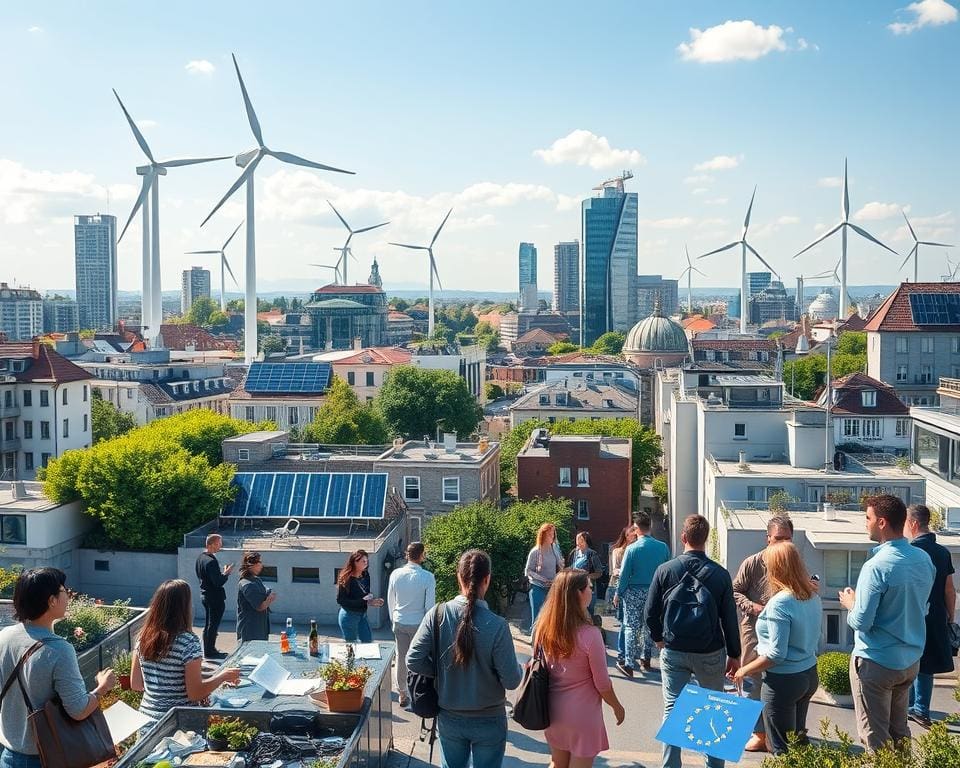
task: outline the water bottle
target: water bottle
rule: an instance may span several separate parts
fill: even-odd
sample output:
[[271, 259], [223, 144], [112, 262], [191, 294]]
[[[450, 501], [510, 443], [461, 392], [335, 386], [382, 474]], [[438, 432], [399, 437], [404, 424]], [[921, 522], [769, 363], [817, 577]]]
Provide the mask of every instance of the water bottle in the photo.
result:
[[290, 646], [291, 652], [296, 653], [296, 631], [291, 617], [286, 618], [286, 633]]

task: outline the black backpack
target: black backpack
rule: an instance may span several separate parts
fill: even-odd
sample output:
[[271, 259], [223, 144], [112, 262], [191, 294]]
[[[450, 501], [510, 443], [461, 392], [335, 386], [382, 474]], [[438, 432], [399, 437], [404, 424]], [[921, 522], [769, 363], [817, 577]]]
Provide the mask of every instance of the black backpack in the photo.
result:
[[433, 659], [436, 673], [432, 677], [408, 670], [406, 683], [412, 713], [424, 719], [435, 718], [439, 712], [438, 695], [436, 687], [436, 679], [439, 674], [439, 646], [440, 616], [444, 603], [435, 605], [431, 618], [432, 624], [432, 635]]
[[710, 564], [705, 564], [695, 573], [691, 571], [688, 563], [683, 563], [686, 571], [681, 580], [664, 594], [663, 638], [666, 643], [672, 644], [678, 640], [687, 643], [696, 638], [702, 638], [705, 647], [715, 635], [718, 624], [718, 610], [714, 596], [703, 581], [704, 576]]

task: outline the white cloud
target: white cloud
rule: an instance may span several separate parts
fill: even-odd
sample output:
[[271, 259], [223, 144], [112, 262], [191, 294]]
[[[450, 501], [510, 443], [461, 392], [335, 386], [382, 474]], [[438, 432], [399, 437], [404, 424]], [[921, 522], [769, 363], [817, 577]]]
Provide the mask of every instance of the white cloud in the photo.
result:
[[683, 179], [683, 184], [688, 185], [701, 185], [713, 183], [713, 177], [705, 174], [701, 174], [697, 175], [688, 176]]
[[216, 69], [213, 63], [204, 59], [192, 60], [187, 63], [185, 67], [186, 71], [192, 74], [207, 75], [212, 75]]
[[796, 224], [800, 222], [800, 218], [796, 216], [792, 215], [784, 215], [777, 218], [777, 224], [782, 225], [791, 225]]
[[576, 210], [581, 206], [581, 201], [579, 197], [565, 195], [558, 192], [556, 210], [562, 212]]
[[785, 29], [775, 25], [763, 27], [750, 20], [733, 21], [729, 20], [721, 24], [704, 30], [690, 28], [690, 41], [679, 45], [677, 49], [683, 59], [703, 63], [718, 63], [739, 60], [755, 60], [775, 51], [784, 51], [788, 48], [784, 36]]
[[705, 187], [699, 187], [691, 190], [691, 195], [702, 195], [708, 193], [709, 189]]
[[780, 232], [783, 227], [793, 225], [799, 223], [800, 218], [794, 215], [781, 215], [775, 219], [766, 223], [752, 231], [753, 238], [763, 238], [774, 234]]
[[640, 220], [640, 226], [656, 229], [679, 229], [692, 226], [696, 221], [691, 217], [670, 217], [656, 220], [646, 219]]
[[598, 169], [643, 166], [647, 159], [637, 150], [612, 148], [607, 138], [583, 129], [578, 129], [557, 140], [547, 149], [538, 149], [533, 152], [534, 156], [538, 157], [549, 165], [572, 164]]
[[732, 169], [737, 167], [743, 158], [743, 155], [736, 156], [724, 155], [719, 155], [693, 166], [695, 171], [715, 171]]
[[819, 178], [817, 183], [819, 187], [830, 188], [838, 188], [842, 186], [842, 177], [823, 177]]
[[713, 218], [706, 218], [700, 221], [697, 225], [698, 229], [705, 229], [711, 227], [723, 227], [727, 225], [727, 220], [723, 218], [715, 217]]
[[42, 27], [34, 25], [35, 26], [30, 26], [27, 31], [30, 33], [40, 33], [43, 31]]
[[154, 128], [158, 125], [157, 121], [150, 119], [144, 119], [135, 121], [137, 126], [143, 131], [147, 131]]
[[724, 205], [728, 202], [728, 197], [718, 197], [716, 198], [708, 199], [704, 201], [706, 205], [711, 205], [715, 206]]
[[938, 26], [955, 22], [960, 18], [960, 12], [952, 5], [944, 0], [921, 0], [907, 6], [905, 10], [913, 14], [913, 19], [908, 22], [896, 22], [889, 24], [888, 27], [895, 35], [908, 34], [927, 26]]
[[911, 206], [902, 206], [897, 203], [885, 203], [876, 201], [872, 201], [865, 205], [853, 214], [853, 218], [860, 221], [876, 221], [888, 219], [900, 215], [901, 211], [909, 212]]
[[[926, 240], [956, 242], [947, 238], [953, 238], [956, 219], [952, 211], [946, 211], [937, 215], [923, 217], [919, 216], [910, 218], [910, 222], [916, 232], [919, 239]], [[913, 242], [905, 223], [894, 230], [885, 232], [883, 236], [889, 240], [896, 240]]]
[[510, 183], [504, 185], [490, 182], [483, 182], [472, 185], [464, 190], [455, 197], [454, 205], [486, 205], [495, 207], [510, 206], [522, 201], [538, 200], [552, 202], [556, 201], [557, 197], [554, 192], [545, 186], [541, 185]]

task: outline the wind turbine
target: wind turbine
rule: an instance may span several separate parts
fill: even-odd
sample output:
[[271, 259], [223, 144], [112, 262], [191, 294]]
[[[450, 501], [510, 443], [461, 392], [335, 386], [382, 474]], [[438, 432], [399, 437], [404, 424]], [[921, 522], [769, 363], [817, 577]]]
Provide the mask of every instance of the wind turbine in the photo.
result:
[[290, 153], [272, 150], [265, 145], [260, 125], [241, 75], [236, 58], [232, 53], [233, 61], [238, 79], [250, 128], [257, 142], [256, 148], [235, 156], [235, 163], [244, 170], [201, 224], [202, 227], [241, 186], [246, 185], [246, 231], [244, 357], [247, 365], [256, 358], [258, 350], [257, 337], [256, 258], [254, 186], [254, 173], [261, 160], [266, 156], [274, 157], [282, 162], [300, 166], [349, 174], [353, 172], [314, 162]]
[[914, 240], [914, 245], [901, 264], [899, 270], [905, 266], [912, 256], [914, 257], [914, 283], [918, 282], [918, 269], [919, 247], [921, 245], [936, 246], [948, 248], [952, 248], [954, 245], [928, 241], [919, 241], [914, 230], [903, 210], [902, 213], [910, 233]]
[[[169, 168], [205, 163], [229, 158], [229, 156], [202, 158], [179, 159], [157, 162], [144, 137], [120, 98], [117, 91], [112, 89], [139, 146], [149, 161], [148, 165], [137, 167], [136, 171], [143, 179], [140, 193], [117, 242], [122, 239], [137, 211], [143, 209], [143, 229], [141, 325], [149, 330], [151, 346], [156, 346], [160, 340], [160, 326], [162, 322], [162, 301], [160, 263], [159, 228], [159, 177], [166, 175]], [[147, 197], [152, 192], [152, 200], [148, 206]]]
[[442, 229], [452, 213], [452, 207], [445, 216], [430, 242], [429, 246], [407, 244], [391, 242], [391, 245], [417, 250], [424, 250], [428, 252], [429, 256], [429, 286], [428, 301], [429, 305], [428, 310], [429, 314], [428, 319], [428, 337], [432, 337], [434, 332], [434, 276], [438, 286], [442, 291], [442, 286], [437, 269], [433, 251], [433, 247]]
[[243, 223], [242, 221], [227, 239], [219, 250], [205, 250], [185, 252], [188, 255], [220, 255], [220, 308], [222, 312], [226, 312], [225, 291], [225, 270], [229, 273], [235, 285], [238, 285], [237, 281], [227, 260], [225, 254], [225, 250], [239, 230]]
[[682, 280], [685, 275], [687, 279], [688, 298], [687, 307], [688, 314], [692, 314], [692, 272], [696, 271], [699, 274], [706, 277], [706, 275], [692, 264], [686, 244], [685, 247], [685, 253], [688, 266], [683, 270], [678, 279]]
[[807, 280], [816, 280], [833, 277], [839, 283], [838, 267], [839, 263], [832, 269], [817, 274], [804, 276], [802, 275], [797, 277], [797, 310], [798, 318], [803, 315], [803, 308], [805, 288], [805, 284]]
[[713, 250], [698, 257], [699, 259], [731, 249], [739, 245], [741, 249], [741, 263], [740, 268], [741, 288], [740, 333], [746, 335], [747, 331], [747, 317], [749, 292], [747, 283], [746, 264], [747, 252], [748, 250], [775, 275], [780, 279], [779, 273], [774, 270], [746, 240], [752, 212], [753, 205], [757, 188], [755, 186], [744, 221], [740, 239]]
[[858, 226], [849, 222], [849, 216], [850, 208], [848, 186], [847, 161], [845, 157], [841, 207], [842, 219], [838, 224], [797, 253], [793, 258], [796, 258], [837, 232], [841, 231], [840, 286], [839, 305], [841, 321], [847, 318], [849, 305], [849, 298], [847, 290], [847, 241], [848, 237], [847, 228], [851, 229], [862, 237], [873, 242], [898, 256], [898, 253], [884, 244], [865, 230]]
[[339, 260], [337, 264], [333, 265], [312, 263], [308, 265], [324, 269], [330, 269], [334, 271], [334, 276], [335, 284], [339, 283], [340, 275], [339, 264]]
[[957, 273], [960, 268], [960, 263], [953, 265], [948, 255], [946, 256], [948, 273], [942, 276], [942, 282], [952, 282], [956, 280]]
[[370, 231], [386, 225], [390, 223], [389, 221], [375, 225], [353, 230], [350, 226], [329, 200], [328, 204], [348, 231], [348, 236], [344, 244], [341, 248], [333, 248], [341, 253], [340, 263], [342, 263], [341, 271], [343, 284], [348, 285], [347, 268], [348, 254], [353, 255], [349, 245], [351, 240], [354, 235]]

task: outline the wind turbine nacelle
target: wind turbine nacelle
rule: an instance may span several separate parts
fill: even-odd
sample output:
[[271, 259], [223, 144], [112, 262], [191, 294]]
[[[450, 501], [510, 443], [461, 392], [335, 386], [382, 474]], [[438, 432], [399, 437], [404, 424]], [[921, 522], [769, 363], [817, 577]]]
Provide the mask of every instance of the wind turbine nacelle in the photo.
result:
[[237, 166], [244, 168], [251, 162], [260, 150], [257, 148], [244, 153], [238, 154], [235, 158], [235, 162]]
[[167, 175], [167, 169], [159, 165], [155, 166], [148, 165], [136, 167], [136, 171], [137, 175], [144, 176], [154, 173], [157, 175]]

